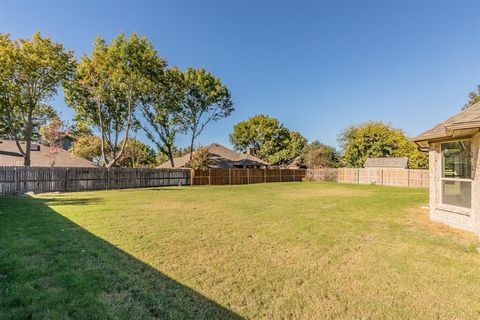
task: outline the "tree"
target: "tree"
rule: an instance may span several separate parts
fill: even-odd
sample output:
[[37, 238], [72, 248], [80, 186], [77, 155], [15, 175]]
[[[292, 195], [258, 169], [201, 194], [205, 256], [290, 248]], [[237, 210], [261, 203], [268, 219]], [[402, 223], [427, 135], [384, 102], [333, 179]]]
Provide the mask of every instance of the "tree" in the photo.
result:
[[208, 169], [211, 161], [209, 157], [208, 147], [199, 147], [193, 152], [190, 160], [188, 164], [189, 167], [193, 169]]
[[124, 152], [122, 156], [118, 161], [118, 165], [122, 167], [131, 167], [135, 168], [146, 167], [153, 167], [157, 164], [156, 160], [156, 156], [154, 150], [149, 146], [134, 138], [130, 138], [127, 143]]
[[227, 87], [222, 85], [221, 81], [210, 73], [203, 69], [197, 69], [189, 68], [184, 72], [185, 84], [185, 96], [183, 100], [182, 115], [182, 122], [184, 130], [190, 132], [190, 150], [192, 159], [195, 140], [203, 131], [207, 124], [213, 121], [217, 121], [230, 115], [234, 110], [233, 103], [231, 99], [231, 95]]
[[368, 157], [399, 157], [404, 156], [409, 158], [409, 168], [424, 168], [428, 163], [427, 155], [419, 151], [416, 147], [413, 142], [409, 141], [402, 130], [394, 128], [384, 123], [371, 121], [359, 125], [350, 127], [346, 129], [339, 135], [338, 140], [343, 149], [343, 159], [347, 167], [362, 167]]
[[[0, 134], [15, 140], [18, 150], [23, 157], [25, 166], [30, 166], [31, 141], [38, 135], [40, 127], [57, 114], [47, 103], [50, 99], [56, 95], [58, 87], [63, 84], [72, 76], [76, 63], [72, 51], [65, 51], [62, 44], [54, 42], [49, 38], [43, 38], [39, 33], [35, 33], [31, 39], [23, 39], [11, 40], [9, 34], [0, 34]], [[19, 142], [25, 140], [25, 147]]]
[[40, 130], [42, 138], [42, 142], [44, 142], [48, 147], [48, 153], [50, 160], [50, 164], [53, 168], [55, 165], [56, 156], [60, 150], [63, 146], [63, 141], [67, 133], [66, 129], [66, 125], [58, 118], [53, 118], [47, 125], [43, 126]]
[[155, 82], [159, 80], [165, 66], [165, 61], [158, 56], [151, 43], [145, 38], [133, 34], [127, 39], [123, 33], [108, 44], [102, 38], [98, 37], [95, 42], [91, 57], [84, 55], [79, 62], [74, 79], [70, 81], [65, 91], [66, 100], [68, 105], [74, 108], [76, 121], [82, 121], [94, 127], [100, 134], [103, 163], [108, 167], [114, 166], [121, 157], [127, 144], [130, 132], [134, 123], [134, 114], [144, 95]]
[[319, 168], [327, 167], [334, 168], [339, 167], [340, 163], [340, 154], [334, 147], [321, 143], [317, 140], [311, 143], [305, 147], [302, 157], [305, 164], [308, 168]]
[[307, 144], [307, 139], [297, 132], [293, 131], [289, 131], [288, 134], [287, 140], [281, 141], [283, 145], [280, 150], [267, 158], [268, 162], [272, 164], [283, 164], [301, 155], [304, 149]]
[[478, 102], [480, 102], [480, 85], [477, 85], [477, 92], [473, 91], [469, 93], [468, 99], [469, 99], [467, 103], [463, 106], [462, 110], [467, 108]]
[[272, 164], [290, 160], [300, 155], [306, 143], [306, 139], [302, 135], [297, 132], [292, 132], [283, 126], [278, 119], [259, 114], [252, 117], [247, 120], [238, 123], [234, 126], [232, 134], [230, 134], [230, 141], [236, 151], [244, 152], [249, 148], [252, 150], [254, 155]]
[[69, 150], [71, 154], [88, 160], [99, 166], [104, 165], [103, 160], [101, 148], [102, 142], [100, 137], [92, 135], [86, 135], [84, 136], [77, 136], [72, 146]]
[[160, 82], [153, 84], [146, 96], [140, 108], [141, 113], [144, 121], [140, 121], [140, 125], [145, 132], [150, 141], [152, 141], [160, 152], [165, 155], [170, 162], [172, 167], [174, 167], [173, 161], [175, 149], [175, 138], [178, 133], [184, 132], [184, 127], [182, 123], [182, 103], [185, 97], [185, 84], [183, 72], [176, 68], [166, 70], [162, 77]]

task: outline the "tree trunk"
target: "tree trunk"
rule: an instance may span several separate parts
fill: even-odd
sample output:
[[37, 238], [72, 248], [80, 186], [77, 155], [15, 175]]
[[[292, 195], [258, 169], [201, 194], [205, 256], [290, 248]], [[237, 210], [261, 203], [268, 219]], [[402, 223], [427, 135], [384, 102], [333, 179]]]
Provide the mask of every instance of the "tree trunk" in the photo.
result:
[[193, 153], [193, 149], [194, 143], [195, 135], [193, 132], [192, 135], [190, 146], [190, 160], [192, 160]]
[[174, 162], [172, 149], [170, 145], [166, 148], [169, 148], [167, 149], [168, 151], [168, 155], [171, 165], [172, 168], [176, 167], [175, 166]]
[[25, 136], [26, 142], [26, 146], [24, 158], [24, 166], [28, 168], [31, 164], [31, 148], [32, 128], [33, 125], [32, 120], [33, 109], [32, 105], [29, 109], [29, 112], [27, 118], [27, 123], [26, 138]]

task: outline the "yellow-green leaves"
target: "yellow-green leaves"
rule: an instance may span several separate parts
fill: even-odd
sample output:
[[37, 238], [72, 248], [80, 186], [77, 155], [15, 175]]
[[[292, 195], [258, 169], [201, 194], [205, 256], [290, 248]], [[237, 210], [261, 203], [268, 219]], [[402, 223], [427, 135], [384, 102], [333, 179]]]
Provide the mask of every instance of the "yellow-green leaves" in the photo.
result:
[[[54, 42], [49, 38], [44, 38], [37, 32], [29, 39], [20, 38], [13, 40], [6, 34], [0, 34], [0, 133], [16, 140], [26, 140], [28, 145], [39, 128], [53, 111], [45, 104], [56, 95], [59, 84], [64, 84], [72, 77], [76, 63], [72, 51], [66, 51], [61, 43]], [[24, 150], [19, 145], [19, 150], [24, 157], [24, 164], [28, 166], [30, 162], [30, 151], [28, 147]]]

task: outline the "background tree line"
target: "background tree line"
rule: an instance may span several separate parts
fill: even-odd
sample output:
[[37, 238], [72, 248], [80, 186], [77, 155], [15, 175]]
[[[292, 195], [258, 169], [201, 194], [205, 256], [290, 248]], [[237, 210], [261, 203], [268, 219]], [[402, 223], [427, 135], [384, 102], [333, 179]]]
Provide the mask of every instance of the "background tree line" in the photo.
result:
[[[108, 43], [100, 37], [96, 38], [91, 55], [83, 54], [78, 62], [72, 52], [65, 50], [62, 44], [35, 33], [31, 39], [11, 39], [8, 34], [0, 34], [0, 136], [15, 140], [19, 151], [24, 156], [24, 166], [30, 166], [30, 151], [32, 141], [40, 139], [40, 128], [59, 118], [54, 109], [48, 105], [61, 86], [68, 106], [73, 108], [75, 116], [73, 126], [77, 141], [72, 153], [94, 160], [101, 165], [109, 167], [124, 164], [135, 165], [152, 158], [151, 148], [131, 137], [142, 130], [158, 151], [172, 162], [176, 151], [175, 139], [178, 134], [189, 134], [191, 152], [198, 137], [208, 124], [229, 116], [234, 110], [230, 92], [220, 79], [203, 69], [188, 68], [184, 72], [175, 67], [169, 68], [165, 59], [158, 54], [149, 40], [134, 33], [127, 38], [123, 33]], [[142, 155], [133, 159], [131, 155], [132, 150], [141, 150]], [[92, 130], [99, 135], [92, 135]]]
[[339, 134], [338, 139], [342, 152], [331, 146], [315, 141], [308, 143], [306, 138], [299, 133], [288, 129], [276, 119], [263, 115], [256, 115], [245, 121], [240, 122], [234, 126], [230, 139], [231, 143], [237, 151], [244, 152], [250, 147], [254, 155], [266, 161], [272, 165], [278, 165], [287, 164], [296, 158], [296, 163], [309, 168], [322, 167], [337, 167], [341, 166], [354, 167], [362, 167], [368, 157], [408, 157], [410, 168], [428, 168], [428, 154], [419, 151], [416, 145], [408, 139], [403, 131], [381, 122], [368, 122], [347, 128]]

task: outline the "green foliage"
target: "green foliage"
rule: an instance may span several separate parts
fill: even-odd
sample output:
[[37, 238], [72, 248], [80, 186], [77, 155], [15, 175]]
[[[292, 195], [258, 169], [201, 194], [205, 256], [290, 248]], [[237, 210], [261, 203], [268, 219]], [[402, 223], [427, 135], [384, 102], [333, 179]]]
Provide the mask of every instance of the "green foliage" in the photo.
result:
[[143, 120], [138, 122], [145, 132], [148, 139], [153, 142], [159, 151], [166, 156], [165, 158], [171, 161], [173, 167], [173, 160], [175, 149], [175, 138], [178, 133], [183, 133], [185, 128], [182, 122], [183, 104], [186, 92], [185, 87], [185, 81], [183, 73], [177, 68], [166, 69], [159, 83], [153, 83], [146, 95], [140, 109]]
[[131, 167], [135, 168], [146, 167], [156, 167], [157, 163], [156, 155], [153, 149], [149, 146], [136, 139], [129, 138], [122, 156], [118, 161], [117, 165], [121, 167]]
[[158, 56], [151, 43], [145, 38], [133, 34], [127, 39], [123, 33], [108, 44], [100, 36], [96, 39], [91, 56], [83, 55], [79, 63], [74, 78], [66, 87], [65, 94], [67, 104], [74, 108], [76, 120], [92, 126], [100, 132], [102, 158], [106, 166], [114, 166], [121, 157], [127, 143], [130, 131], [134, 123], [134, 113], [153, 83], [157, 83], [162, 75], [166, 62]]
[[49, 38], [43, 38], [39, 33], [35, 33], [31, 39], [22, 39], [12, 40], [8, 34], [0, 34], [0, 135], [8, 137], [17, 141], [26, 140], [25, 149], [17, 142], [18, 150], [24, 157], [24, 166], [30, 166], [30, 150], [31, 140], [39, 136], [39, 128], [57, 115], [52, 108], [45, 104], [54, 97], [60, 84], [64, 84], [72, 76], [76, 63], [72, 52], [65, 50], [62, 44], [54, 42]]
[[338, 140], [343, 149], [343, 160], [347, 167], [362, 167], [368, 157], [400, 157], [404, 156], [409, 158], [409, 168], [424, 168], [428, 167], [428, 157], [426, 153], [421, 153], [413, 142], [409, 141], [402, 130], [394, 128], [384, 123], [371, 121], [359, 125], [350, 127], [346, 129], [339, 135]]
[[336, 168], [340, 166], [341, 155], [334, 147], [321, 143], [317, 140], [311, 143], [305, 147], [302, 157], [305, 164], [308, 168], [321, 168], [325, 167]]
[[193, 169], [208, 169], [211, 161], [210, 161], [208, 149], [207, 147], [198, 147], [192, 154], [192, 156], [187, 166]]
[[281, 124], [278, 119], [259, 114], [252, 117], [247, 120], [238, 123], [233, 127], [233, 131], [230, 135], [230, 140], [236, 151], [244, 152], [249, 148], [253, 149], [254, 155], [272, 164], [274, 164], [290, 160], [300, 155], [307, 142], [307, 141], [300, 133], [290, 131]]
[[69, 150], [71, 154], [88, 160], [100, 166], [104, 165], [102, 155], [101, 146], [102, 142], [100, 137], [92, 135], [85, 135], [83, 136], [77, 136], [72, 146]]
[[190, 132], [190, 150], [192, 151], [196, 139], [203, 131], [207, 124], [213, 121], [217, 121], [230, 115], [234, 110], [230, 92], [226, 86], [222, 84], [219, 78], [215, 77], [204, 69], [197, 69], [189, 68], [184, 72], [185, 86], [185, 96], [183, 101], [182, 114], [182, 120], [183, 130]]
[[[125, 146], [125, 149], [120, 159], [117, 161], [116, 166], [125, 167], [155, 167], [157, 163], [156, 155], [153, 149], [149, 146], [134, 138], [129, 138]], [[92, 135], [88, 136], [78, 136], [69, 151], [73, 155], [86, 159], [100, 166], [104, 166], [101, 148], [101, 138], [97, 136]], [[122, 140], [120, 144], [124, 144]], [[109, 149], [107, 152], [111, 152]]]
[[463, 106], [462, 110], [467, 108], [478, 102], [480, 102], [480, 85], [477, 85], [477, 92], [473, 91], [469, 93], [468, 98], [469, 99], [467, 103]]

